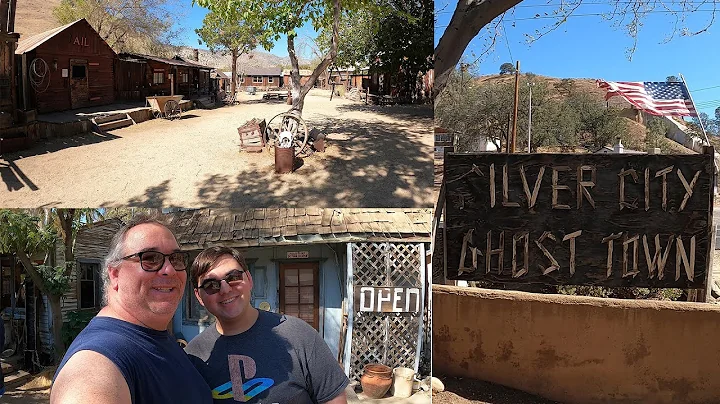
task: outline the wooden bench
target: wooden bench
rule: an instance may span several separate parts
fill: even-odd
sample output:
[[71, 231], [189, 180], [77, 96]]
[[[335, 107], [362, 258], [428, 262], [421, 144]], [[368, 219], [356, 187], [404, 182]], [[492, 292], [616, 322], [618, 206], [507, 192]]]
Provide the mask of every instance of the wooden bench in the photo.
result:
[[263, 99], [266, 100], [285, 100], [288, 96], [287, 92], [268, 92], [263, 95]]

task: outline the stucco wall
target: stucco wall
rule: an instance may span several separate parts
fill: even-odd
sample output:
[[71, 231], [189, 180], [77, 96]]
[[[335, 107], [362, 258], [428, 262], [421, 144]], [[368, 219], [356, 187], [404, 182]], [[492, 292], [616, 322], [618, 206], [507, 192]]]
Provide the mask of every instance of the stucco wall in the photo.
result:
[[680, 402], [691, 403], [720, 402], [720, 373], [716, 370], [720, 360], [720, 306], [708, 304], [647, 301], [632, 301], [556, 295], [540, 295], [528, 293], [433, 285], [433, 372], [437, 375], [456, 375], [494, 382], [563, 402], [580, 403]]

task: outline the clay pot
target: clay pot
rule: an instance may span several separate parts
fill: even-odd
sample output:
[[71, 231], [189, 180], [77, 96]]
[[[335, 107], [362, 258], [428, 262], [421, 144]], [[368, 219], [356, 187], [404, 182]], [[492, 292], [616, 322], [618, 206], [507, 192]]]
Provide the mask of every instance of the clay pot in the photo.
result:
[[371, 364], [365, 365], [363, 374], [361, 377], [360, 381], [364, 394], [369, 398], [378, 399], [383, 397], [387, 392], [393, 383], [392, 374], [392, 370], [390, 367], [380, 364], [375, 363]]

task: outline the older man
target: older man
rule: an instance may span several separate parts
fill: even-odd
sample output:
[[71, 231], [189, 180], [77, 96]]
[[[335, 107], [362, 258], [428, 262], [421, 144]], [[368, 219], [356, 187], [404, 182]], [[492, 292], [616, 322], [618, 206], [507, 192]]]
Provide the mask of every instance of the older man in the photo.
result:
[[212, 403], [210, 389], [167, 329], [182, 296], [187, 278], [188, 254], [181, 251], [174, 235], [163, 223], [152, 217], [141, 216], [134, 218], [117, 233], [111, 242], [110, 251], [105, 261], [102, 275], [104, 283], [103, 300], [106, 305], [71, 344], [57, 371], [51, 392], [50, 403]]
[[192, 280], [196, 296], [201, 304], [216, 317], [216, 323], [190, 342], [186, 349], [193, 362], [211, 387], [215, 403], [227, 403], [231, 402], [256, 403], [308, 404], [319, 403], [347, 404], [345, 389], [349, 381], [324, 341], [316, 331], [304, 321], [297, 318], [258, 310], [250, 305], [250, 299], [253, 282], [244, 260], [238, 251], [224, 247], [212, 247], [199, 254], [192, 266]]

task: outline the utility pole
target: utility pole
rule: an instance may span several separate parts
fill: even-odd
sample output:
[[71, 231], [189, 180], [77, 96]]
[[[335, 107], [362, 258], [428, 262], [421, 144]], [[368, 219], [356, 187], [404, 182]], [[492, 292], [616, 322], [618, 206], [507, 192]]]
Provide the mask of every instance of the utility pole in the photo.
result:
[[529, 90], [529, 103], [528, 124], [528, 133], [527, 152], [531, 154], [531, 133], [532, 111], [532, 86], [534, 86], [534, 83], [527, 83]]
[[510, 144], [510, 154], [515, 152], [516, 141], [517, 127], [518, 115], [519, 93], [519, 75], [520, 65], [519, 61], [516, 62], [515, 83], [515, 91], [514, 108], [513, 121], [512, 134]]

